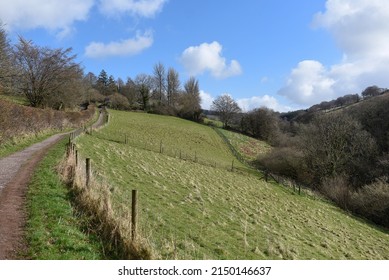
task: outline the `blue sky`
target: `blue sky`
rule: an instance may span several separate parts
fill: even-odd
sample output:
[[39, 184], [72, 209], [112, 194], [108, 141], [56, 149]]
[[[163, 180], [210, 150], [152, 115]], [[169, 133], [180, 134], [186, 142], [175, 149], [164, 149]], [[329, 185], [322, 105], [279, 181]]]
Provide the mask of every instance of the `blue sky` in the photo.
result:
[[235, 1], [201, 0], [50, 0], [12, 0], [0, 2], [0, 17], [7, 30], [12, 41], [16, 42], [19, 34], [37, 44], [52, 47], [72, 48], [87, 72], [91, 71], [97, 75], [103, 69], [116, 78], [134, 77], [141, 73], [151, 74], [153, 65], [160, 61], [166, 67], [173, 67], [179, 72], [182, 84], [192, 75], [199, 79], [204, 109], [209, 107], [213, 99], [222, 94], [230, 94], [245, 111], [264, 105], [278, 111], [306, 108], [316, 103], [350, 93], [359, 93], [368, 86], [375, 84], [382, 87], [388, 87], [389, 57], [386, 40], [389, 34], [389, 3], [384, 0], [292, 0], [249, 0]]

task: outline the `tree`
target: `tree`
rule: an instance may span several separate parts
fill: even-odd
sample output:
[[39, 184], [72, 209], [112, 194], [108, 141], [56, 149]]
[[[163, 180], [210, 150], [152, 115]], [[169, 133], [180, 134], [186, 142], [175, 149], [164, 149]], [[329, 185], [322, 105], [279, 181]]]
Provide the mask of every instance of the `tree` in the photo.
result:
[[179, 75], [177, 71], [173, 68], [169, 68], [167, 76], [167, 102], [169, 106], [175, 106], [178, 99], [179, 94], [180, 90], [180, 84]]
[[193, 76], [184, 84], [185, 91], [181, 94], [180, 99], [180, 110], [179, 115], [184, 118], [191, 119], [195, 121], [199, 121], [201, 113], [201, 108], [200, 104], [201, 100], [200, 96], [198, 79], [197, 81]]
[[11, 47], [7, 37], [7, 35], [0, 22], [0, 92], [3, 91], [9, 91], [11, 87], [11, 80], [14, 73], [12, 63]]
[[100, 93], [106, 96], [108, 95], [108, 85], [109, 79], [108, 81], [108, 76], [107, 72], [103, 69], [100, 73], [97, 79], [96, 86]]
[[364, 98], [373, 97], [373, 96], [377, 96], [383, 93], [386, 89], [380, 88], [374, 85], [375, 86], [370, 86], [365, 89], [361, 94]]
[[225, 94], [216, 98], [213, 102], [211, 109], [212, 110], [216, 111], [219, 115], [220, 119], [223, 123], [223, 125], [225, 128], [229, 127], [230, 122], [232, 119], [236, 114], [241, 112], [241, 108], [239, 107], [237, 103], [230, 95], [226, 94]]
[[276, 140], [279, 130], [279, 118], [277, 114], [273, 111], [267, 108], [257, 108], [245, 114], [244, 115], [241, 120], [241, 130], [246, 133], [252, 136], [266, 141], [272, 143]]
[[368, 132], [364, 130], [360, 123], [346, 114], [340, 114], [332, 113], [317, 116], [312, 123], [306, 126], [301, 132], [301, 138], [300, 149], [304, 154], [304, 158], [308, 171], [311, 175], [313, 184], [319, 185], [326, 179], [335, 178], [339, 176], [346, 176], [355, 187], [369, 181], [369, 168], [374, 165], [374, 159], [377, 155], [377, 146], [374, 140]]
[[153, 79], [155, 87], [155, 90], [154, 99], [157, 99], [161, 104], [165, 96], [166, 86], [166, 81], [165, 68], [163, 64], [159, 62], [155, 66], [154, 64], [153, 75], [154, 73]]
[[52, 49], [44, 47], [39, 47], [30, 42], [20, 37], [19, 42], [15, 50], [15, 61], [20, 72], [18, 76], [19, 80], [18, 82], [21, 92], [23, 92], [33, 107], [44, 106], [45, 101], [52, 95], [66, 94], [65, 87], [70, 84], [75, 80], [82, 79], [82, 71], [80, 65], [75, 62], [76, 56], [71, 54], [72, 48], [64, 49]]
[[142, 110], [147, 111], [149, 108], [150, 92], [152, 83], [152, 79], [149, 75], [145, 74], [140, 74], [136, 76], [135, 81], [139, 103], [141, 107]]
[[118, 91], [118, 87], [116, 83], [115, 79], [111, 74], [108, 79], [107, 88], [107, 95], [110, 95], [116, 93]]
[[121, 93], [127, 98], [131, 108], [136, 108], [138, 107], [137, 103], [138, 99], [138, 91], [137, 86], [134, 81], [130, 78], [127, 78], [127, 80], [126, 84], [121, 87]]

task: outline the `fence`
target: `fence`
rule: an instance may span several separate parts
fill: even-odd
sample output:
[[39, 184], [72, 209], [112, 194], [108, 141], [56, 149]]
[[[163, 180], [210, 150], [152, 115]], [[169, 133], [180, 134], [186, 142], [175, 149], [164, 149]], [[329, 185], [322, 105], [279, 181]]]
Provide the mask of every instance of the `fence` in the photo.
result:
[[139, 233], [137, 220], [139, 216], [138, 211], [138, 199], [139, 195], [137, 190], [132, 190], [131, 209], [121, 209], [129, 214], [119, 216], [112, 208], [110, 196], [110, 187], [99, 180], [93, 170], [93, 163], [90, 158], [83, 158], [74, 141], [80, 135], [85, 132], [91, 134], [97, 129], [105, 125], [109, 120], [108, 112], [102, 111], [98, 120], [94, 125], [87, 129], [78, 129], [70, 134], [67, 150], [66, 167], [62, 169], [67, 173], [65, 177], [70, 178], [70, 183], [74, 191], [77, 195], [79, 204], [83, 211], [89, 213], [96, 225], [97, 230], [105, 243], [105, 247], [114, 252], [114, 255], [119, 258], [142, 259], [147, 259], [151, 258], [151, 251], [146, 248]]

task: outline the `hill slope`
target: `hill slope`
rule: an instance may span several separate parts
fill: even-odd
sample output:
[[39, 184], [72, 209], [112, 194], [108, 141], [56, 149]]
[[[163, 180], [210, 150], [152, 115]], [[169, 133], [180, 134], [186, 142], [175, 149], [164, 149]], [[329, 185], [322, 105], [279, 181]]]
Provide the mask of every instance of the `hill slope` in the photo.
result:
[[[280, 186], [264, 182], [257, 176], [228, 171], [224, 168], [214, 167], [181, 159], [175, 154], [158, 153], [160, 142], [172, 144], [169, 148], [196, 150], [206, 160], [215, 160], [221, 165], [230, 163], [232, 155], [214, 131], [203, 126], [171, 117], [111, 111], [111, 119], [109, 124], [99, 132], [79, 138], [77, 144], [83, 156], [92, 158], [94, 169], [101, 180], [109, 182], [113, 207], [116, 214], [124, 219], [128, 216], [132, 189], [138, 189], [140, 193], [140, 223], [143, 235], [151, 244], [155, 257], [162, 259], [359, 259], [389, 259], [389, 241], [387, 233], [348, 215], [331, 204], [306, 195], [298, 196]], [[128, 136], [128, 145], [123, 145], [124, 133]], [[144, 149], [149, 145], [154, 149]]]

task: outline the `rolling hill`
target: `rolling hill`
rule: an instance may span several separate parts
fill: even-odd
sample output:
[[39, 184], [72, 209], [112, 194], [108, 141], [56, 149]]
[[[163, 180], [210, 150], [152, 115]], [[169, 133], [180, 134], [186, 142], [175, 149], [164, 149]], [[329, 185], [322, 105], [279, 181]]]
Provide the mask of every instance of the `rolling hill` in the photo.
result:
[[[110, 111], [110, 122], [102, 130], [78, 138], [77, 144], [81, 157], [91, 157], [95, 175], [99, 181], [109, 185], [113, 211], [120, 219], [128, 219], [132, 189], [138, 189], [140, 198], [139, 220], [142, 236], [146, 239], [154, 258], [163, 259], [389, 259], [389, 241], [387, 232], [352, 216], [336, 207], [330, 203], [312, 195], [304, 194], [300, 196], [279, 185], [261, 180], [260, 173], [231, 170], [231, 163], [234, 157], [219, 135], [209, 127], [176, 118], [141, 113]], [[226, 137], [239, 139], [239, 136], [227, 132]], [[235, 160], [235, 166], [244, 170], [243, 164]]]

